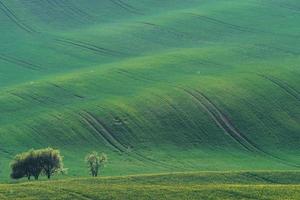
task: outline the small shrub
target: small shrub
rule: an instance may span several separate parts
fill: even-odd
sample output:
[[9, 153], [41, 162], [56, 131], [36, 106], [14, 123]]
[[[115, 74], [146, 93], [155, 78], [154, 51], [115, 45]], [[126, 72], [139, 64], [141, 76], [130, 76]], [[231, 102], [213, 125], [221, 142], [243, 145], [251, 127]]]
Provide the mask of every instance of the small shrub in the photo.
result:
[[85, 160], [88, 166], [90, 173], [93, 177], [97, 177], [99, 173], [101, 166], [102, 168], [107, 161], [107, 157], [106, 154], [100, 154], [97, 152], [92, 152], [86, 156]]

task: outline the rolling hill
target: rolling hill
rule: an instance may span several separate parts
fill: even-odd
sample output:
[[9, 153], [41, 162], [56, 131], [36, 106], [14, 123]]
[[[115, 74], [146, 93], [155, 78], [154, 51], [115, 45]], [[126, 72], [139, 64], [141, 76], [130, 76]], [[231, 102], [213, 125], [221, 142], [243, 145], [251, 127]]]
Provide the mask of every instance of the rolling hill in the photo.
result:
[[14, 155], [25, 150], [50, 146], [61, 149], [70, 176], [83, 176], [87, 174], [83, 160], [86, 153], [95, 150], [107, 153], [110, 160], [103, 173], [107, 175], [120, 175], [185, 171], [218, 170], [294, 170], [300, 168], [300, 25], [300, 3], [295, 0], [184, 0], [100, 0], [0, 0], [0, 11], [0, 150], [1, 180], [8, 180], [9, 162]]

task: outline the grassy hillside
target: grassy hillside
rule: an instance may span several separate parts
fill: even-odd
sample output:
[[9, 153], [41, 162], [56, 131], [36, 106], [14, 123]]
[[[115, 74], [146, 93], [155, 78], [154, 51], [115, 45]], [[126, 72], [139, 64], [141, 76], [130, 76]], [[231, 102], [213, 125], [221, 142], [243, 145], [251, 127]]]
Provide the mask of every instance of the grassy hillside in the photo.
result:
[[61, 149], [65, 159], [65, 165], [69, 168], [69, 176], [87, 175], [83, 160], [86, 153], [92, 150], [107, 152], [110, 162], [104, 171], [104, 175], [118, 175], [180, 171], [219, 170], [279, 170], [298, 169], [300, 165], [300, 78], [299, 58], [300, 30], [300, 3], [295, 0], [246, 0], [242, 1], [180, 0], [149, 1], [143, 0], [70, 0], [36, 1], [0, 0], [0, 112], [0, 151], [1, 179], [8, 179], [8, 161], [17, 153], [28, 149], [49, 146]]
[[224, 200], [237, 199], [263, 199], [294, 200], [299, 199], [300, 193], [300, 187], [299, 183], [300, 179], [298, 172], [225, 172], [219, 173], [204, 172], [200, 173], [165, 174], [153, 175], [146, 175], [123, 177], [92, 179], [79, 179], [48, 182], [2, 185], [0, 185], [0, 197], [4, 200], [16, 200], [20, 199], [24, 200], [63, 199], [85, 200], [94, 199], [145, 199], [200, 199], [213, 200], [220, 199]]

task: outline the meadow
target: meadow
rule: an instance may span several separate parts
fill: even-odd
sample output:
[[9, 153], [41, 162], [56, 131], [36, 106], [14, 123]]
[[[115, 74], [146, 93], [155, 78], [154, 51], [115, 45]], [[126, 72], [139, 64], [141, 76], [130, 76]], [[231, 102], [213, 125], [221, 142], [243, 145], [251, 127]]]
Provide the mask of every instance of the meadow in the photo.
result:
[[77, 200], [104, 199], [102, 200], [125, 199], [145, 199], [149, 200], [166, 199], [190, 200], [194, 199], [217, 200], [224, 200], [239, 199], [252, 200], [256, 199], [263, 200], [275, 199], [282, 200], [297, 200], [300, 196], [300, 180], [299, 171], [279, 172], [281, 171], [273, 172], [259, 171], [261, 172], [209, 172], [183, 173], [163, 174], [141, 175], [118, 177], [72, 179], [47, 182], [43, 182], [25, 183], [13, 185], [0, 185], [0, 197], [4, 200], [44, 200], [48, 199], [67, 200], [72, 199]]

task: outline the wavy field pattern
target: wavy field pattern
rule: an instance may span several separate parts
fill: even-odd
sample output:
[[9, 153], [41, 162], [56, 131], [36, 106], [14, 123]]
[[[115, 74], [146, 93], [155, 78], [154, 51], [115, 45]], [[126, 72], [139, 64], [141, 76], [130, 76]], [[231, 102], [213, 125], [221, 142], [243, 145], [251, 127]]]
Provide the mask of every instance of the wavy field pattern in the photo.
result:
[[99, 150], [107, 153], [110, 159], [109, 167], [103, 173], [107, 175], [123, 175], [136, 173], [209, 170], [300, 169], [300, 37], [300, 3], [295, 0], [246, 0], [242, 1], [226, 0], [215, 1], [207, 0], [67, 0], [0, 0], [0, 140], [0, 177], [7, 178], [9, 160], [17, 153], [33, 147], [38, 148], [48, 146], [60, 148], [65, 158], [65, 167], [70, 167], [69, 176], [85, 175], [84, 155], [91, 150]]

